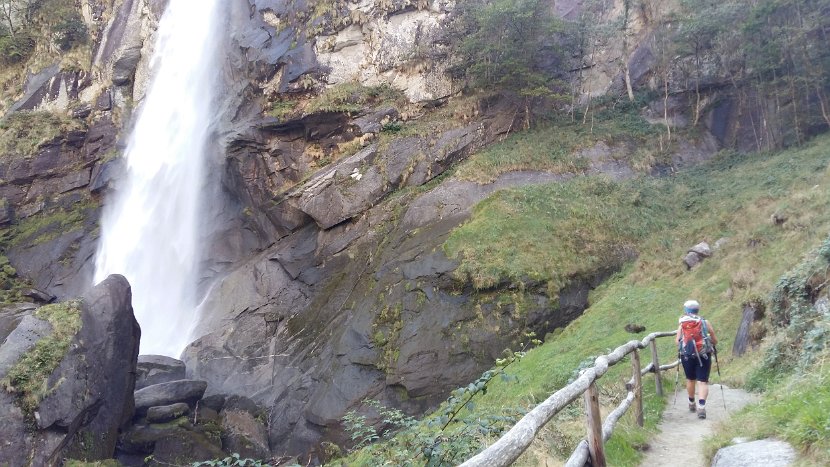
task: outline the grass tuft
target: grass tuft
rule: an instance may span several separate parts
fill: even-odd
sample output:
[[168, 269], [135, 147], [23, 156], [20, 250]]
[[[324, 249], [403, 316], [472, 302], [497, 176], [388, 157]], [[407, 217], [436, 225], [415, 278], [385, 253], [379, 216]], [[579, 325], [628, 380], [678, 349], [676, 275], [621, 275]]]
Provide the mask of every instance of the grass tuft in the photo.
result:
[[81, 328], [81, 303], [77, 301], [70, 301], [65, 303], [53, 304], [44, 306], [35, 311], [34, 316], [48, 322], [52, 325], [52, 333], [38, 341], [9, 371], [2, 383], [6, 391], [16, 394], [21, 406], [27, 414], [32, 415], [43, 398], [55, 388], [49, 386], [49, 378], [64, 357], [72, 340]]
[[80, 121], [61, 114], [45, 111], [20, 111], [12, 114], [0, 122], [0, 156], [6, 156], [11, 155], [29, 157], [35, 155], [40, 146], [72, 131], [81, 129], [83, 125]]

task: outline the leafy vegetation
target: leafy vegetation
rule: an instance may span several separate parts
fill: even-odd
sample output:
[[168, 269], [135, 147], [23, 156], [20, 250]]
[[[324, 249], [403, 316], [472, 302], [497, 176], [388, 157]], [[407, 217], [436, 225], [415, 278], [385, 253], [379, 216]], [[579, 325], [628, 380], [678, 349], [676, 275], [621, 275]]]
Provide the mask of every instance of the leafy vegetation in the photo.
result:
[[269, 465], [267, 462], [248, 458], [242, 458], [237, 452], [226, 458], [199, 462], [195, 462], [190, 465], [193, 467], [263, 467]]
[[528, 342], [520, 344], [523, 350], [517, 351], [505, 350], [505, 358], [497, 359], [495, 369], [486, 371], [475, 381], [454, 391], [433, 417], [418, 421], [396, 409], [390, 409], [373, 400], [363, 401], [369, 408], [376, 412], [379, 424], [386, 429], [381, 435], [367, 417], [351, 410], [343, 419], [344, 425], [350, 434], [356, 449], [360, 449], [381, 438], [385, 439], [385, 443], [373, 445], [354, 453], [344, 460], [334, 460], [330, 464], [347, 465], [394, 465], [407, 466], [419, 465], [434, 466], [456, 465], [473, 455], [482, 439], [488, 439], [499, 434], [517, 420], [521, 413], [515, 409], [504, 409], [497, 415], [490, 414], [476, 417], [471, 417], [461, 414], [475, 409], [475, 400], [486, 394], [491, 383], [498, 379], [504, 382], [515, 382], [517, 378], [506, 371], [508, 367], [524, 358], [528, 349], [542, 343], [531, 332], [525, 336]]
[[[694, 123], [700, 121], [702, 83], [712, 79], [715, 72], [722, 74], [718, 78], [733, 84], [735, 92], [745, 101], [752, 94], [777, 102], [776, 109], [762, 109], [767, 125], [757, 127], [757, 147], [761, 150], [783, 145], [800, 144], [818, 127], [830, 125], [830, 102], [828, 96], [830, 77], [830, 49], [817, 45], [817, 41], [826, 41], [830, 20], [830, 0], [777, 0], [708, 2], [704, 0], [683, 0], [679, 11], [674, 15], [680, 26], [676, 37], [663, 43], [665, 54], [691, 58], [679, 67], [694, 87]], [[661, 71], [657, 74], [668, 79], [668, 74]]]
[[29, 416], [33, 414], [41, 400], [53, 390], [55, 386], [49, 387], [49, 378], [65, 355], [73, 338], [81, 328], [80, 301], [70, 301], [63, 303], [47, 305], [36, 310], [34, 316], [49, 323], [52, 327], [52, 333], [39, 340], [8, 372], [2, 383], [6, 391], [16, 394], [21, 406]]
[[87, 28], [74, 1], [70, 0], [9, 0], [0, 4], [0, 61], [7, 65], [22, 62], [32, 54], [38, 41], [43, 40], [62, 51], [66, 51], [77, 45], [86, 43], [88, 36]]
[[540, 97], [558, 97], [564, 85], [562, 81], [541, 69], [542, 57], [561, 56], [561, 51], [555, 50], [557, 43], [549, 39], [562, 29], [562, 24], [552, 16], [549, 4], [540, 0], [467, 0], [462, 2], [459, 32], [461, 37], [455, 52], [458, 62], [452, 71], [466, 79], [471, 88], [486, 91], [508, 90], [528, 99]]
[[71, 131], [81, 129], [82, 122], [64, 115], [47, 111], [23, 111], [11, 114], [0, 122], [0, 157], [6, 155], [31, 156], [35, 154], [40, 146], [61, 136]]

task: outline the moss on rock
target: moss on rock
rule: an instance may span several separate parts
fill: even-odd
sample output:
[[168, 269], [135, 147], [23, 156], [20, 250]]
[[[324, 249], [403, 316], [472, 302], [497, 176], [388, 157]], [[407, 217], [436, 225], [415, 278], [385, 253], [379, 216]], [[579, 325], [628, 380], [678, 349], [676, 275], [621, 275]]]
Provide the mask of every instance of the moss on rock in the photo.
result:
[[68, 132], [81, 129], [83, 125], [80, 121], [61, 114], [45, 111], [27, 111], [14, 113], [0, 122], [0, 155], [13, 155], [29, 157], [34, 155], [40, 146]]
[[49, 378], [64, 357], [72, 340], [81, 328], [81, 302], [77, 300], [44, 306], [35, 311], [35, 317], [49, 322], [53, 329], [50, 335], [38, 341], [33, 348], [22, 357], [9, 371], [2, 383], [6, 391], [16, 394], [21, 406], [27, 414], [33, 414], [42, 399], [55, 388], [49, 386]]

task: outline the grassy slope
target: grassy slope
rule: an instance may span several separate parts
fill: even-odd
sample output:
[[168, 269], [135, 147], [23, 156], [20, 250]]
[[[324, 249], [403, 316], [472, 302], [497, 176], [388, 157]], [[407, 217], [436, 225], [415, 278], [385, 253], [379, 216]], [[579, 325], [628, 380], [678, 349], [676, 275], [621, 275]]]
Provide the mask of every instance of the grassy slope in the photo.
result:
[[[561, 265], [538, 263], [577, 255], [604, 241], [607, 226], [634, 234], [623, 242], [636, 245], [642, 256], [592, 294], [590, 309], [581, 317], [509, 369], [519, 382], [494, 381], [485, 396], [479, 397], [472, 417], [503, 412], [508, 407], [531, 407], [568, 382], [578, 365], [635, 337], [622, 329], [628, 322], [644, 325], [648, 332], [674, 329], [683, 301], [693, 296], [703, 304], [703, 315], [711, 320], [720, 334], [722, 354], [721, 364], [725, 381], [740, 385], [758, 358], [757, 352], [736, 360], [727, 356], [740, 318], [742, 301], [755, 297], [765, 297], [782, 274], [800, 262], [803, 254], [824, 239], [830, 229], [830, 194], [825, 188], [830, 180], [830, 137], [825, 135], [805, 147], [777, 154], [725, 155], [706, 165], [666, 180], [641, 179], [603, 188], [603, 198], [617, 209], [626, 209], [625, 215], [597, 216], [595, 225], [587, 215], [580, 244], [570, 244], [558, 235], [541, 235], [531, 225], [550, 217], [549, 210], [582, 211], [584, 199], [593, 200], [592, 184], [576, 181], [548, 187], [529, 187], [498, 195], [476, 211], [471, 222], [456, 233], [467, 236], [464, 266], [468, 271], [481, 270], [508, 278], [522, 277], [522, 267], [530, 278], [532, 271], [558, 271]], [[554, 419], [518, 465], [536, 465], [543, 461], [566, 457], [584, 431], [578, 402]], [[649, 434], [634, 428], [628, 414], [608, 446], [612, 465], [636, 465], [639, 455], [636, 448], [647, 440]], [[688, 248], [701, 240], [713, 242], [724, 236], [729, 241], [701, 266], [688, 273], [680, 260]], [[625, 362], [613, 368], [601, 381], [602, 400], [611, 402], [622, 393], [630, 368]], [[513, 231], [527, 236], [509, 262], [499, 255], [473, 254], [479, 248], [494, 251], [522, 239], [499, 236], [500, 220], [509, 214]], [[651, 392], [647, 399], [647, 429], [653, 430], [662, 405]], [[670, 338], [660, 341], [661, 359], [668, 362], [676, 352]], [[552, 231], [568, 226], [568, 215], [546, 221], [545, 230]], [[775, 212], [789, 216], [783, 227], [773, 225], [770, 218]], [[673, 391], [673, 372], [666, 387]], [[362, 455], [355, 463], [371, 463]], [[650, 376], [646, 379], [646, 389], [653, 387]], [[477, 441], [486, 444], [493, 438], [483, 437]], [[498, 201], [508, 198], [513, 204]]]
[[[478, 406], [484, 411], [514, 403], [516, 399], [540, 400], [567, 381], [576, 366], [588, 356], [602, 353], [630, 339], [622, 327], [629, 322], [645, 325], [648, 332], [673, 329], [683, 301], [692, 296], [703, 303], [703, 315], [712, 320], [721, 337], [721, 349], [729, 350], [740, 319], [742, 301], [757, 296], [765, 297], [780, 276], [802, 260], [801, 255], [822, 241], [830, 230], [830, 194], [823, 188], [829, 183], [830, 137], [824, 136], [805, 148], [770, 156], [761, 155], [727, 157], [669, 180], [644, 180], [628, 182], [624, 185], [646, 185], [651, 193], [663, 193], [663, 201], [670, 206], [655, 207], [670, 218], [659, 221], [666, 228], [646, 235], [638, 249], [643, 253], [635, 264], [593, 293], [591, 309], [556, 338], [529, 354], [514, 371], [522, 381], [518, 385], [496, 384]], [[703, 239], [711, 243], [723, 236], [729, 239], [724, 247], [694, 271], [686, 272], [680, 260], [687, 248]], [[624, 448], [625, 444], [636, 444], [641, 436], [624, 429], [623, 436], [612, 444], [611, 458], [616, 465], [635, 465], [636, 454]], [[740, 360], [722, 359], [724, 377], [737, 383], [741, 383], [756, 356], [750, 355]], [[663, 361], [674, 357], [673, 343], [664, 339], [660, 345]], [[770, 217], [775, 212], [787, 214], [790, 218], [783, 228], [773, 226]], [[604, 384], [620, 388], [624, 377], [613, 373], [604, 379]], [[542, 242], [536, 245], [540, 252], [560, 246]], [[628, 374], [624, 364], [616, 371]], [[529, 251], [529, 258], [536, 257], [537, 252]], [[538, 217], [531, 211], [529, 218]]]

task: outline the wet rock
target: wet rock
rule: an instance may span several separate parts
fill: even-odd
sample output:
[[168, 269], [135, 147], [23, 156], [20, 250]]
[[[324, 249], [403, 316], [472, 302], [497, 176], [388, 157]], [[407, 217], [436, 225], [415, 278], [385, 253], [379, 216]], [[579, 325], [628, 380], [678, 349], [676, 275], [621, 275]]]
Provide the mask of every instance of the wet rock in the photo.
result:
[[147, 423], [163, 423], [171, 421], [188, 414], [190, 409], [187, 403], [177, 403], [166, 406], [158, 406], [149, 408], [147, 412], [146, 419]]
[[138, 357], [136, 381], [136, 391], [152, 385], [185, 379], [185, 366], [183, 362], [177, 359], [165, 356], [157, 355], [141, 355]]
[[180, 380], [176, 381], [163, 383], [148, 386], [135, 392], [135, 405], [136, 415], [141, 416], [147, 413], [148, 409], [152, 407], [168, 405], [182, 402], [186, 403], [190, 406], [194, 406], [197, 401], [201, 399], [207, 388], [207, 384], [205, 381], [191, 380]]
[[104, 90], [97, 99], [95, 106], [97, 110], [102, 111], [108, 111], [112, 110], [112, 93], [108, 90]]
[[364, 134], [369, 133], [379, 133], [383, 128], [383, 124], [393, 120], [400, 116], [396, 108], [385, 108], [357, 118], [352, 123], [359, 131], [359, 132]]
[[126, 168], [124, 158], [115, 158], [96, 165], [91, 174], [91, 180], [88, 187], [91, 193], [99, 193], [103, 190], [110, 187], [111, 184], [122, 176]]
[[753, 467], [761, 465], [769, 467], [784, 467], [793, 465], [796, 459], [796, 450], [788, 443], [773, 439], [761, 440], [737, 444], [718, 450], [712, 462], [712, 467]]

